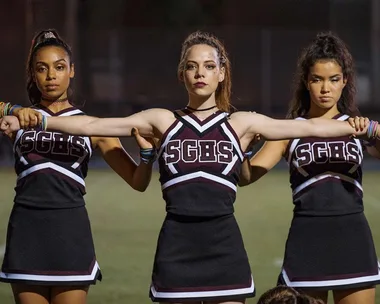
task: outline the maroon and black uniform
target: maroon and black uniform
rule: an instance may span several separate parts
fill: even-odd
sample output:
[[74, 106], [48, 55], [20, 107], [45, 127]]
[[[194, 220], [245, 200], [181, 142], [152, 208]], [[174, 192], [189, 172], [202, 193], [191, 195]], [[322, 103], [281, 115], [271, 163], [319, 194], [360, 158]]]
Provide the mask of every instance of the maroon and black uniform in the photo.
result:
[[[92, 151], [90, 138], [46, 131], [19, 130], [14, 141], [15, 169], [17, 175], [16, 194], [7, 232], [6, 250], [0, 275], [0, 280], [7, 282], [22, 282], [27, 284], [62, 285], [81, 285], [94, 284], [101, 276], [95, 254], [89, 219], [86, 211], [84, 198], [85, 192], [85, 180]], [[83, 112], [75, 108], [70, 108], [54, 114], [46, 108], [40, 106], [33, 108], [47, 116], [64, 116], [83, 115]]]
[[[379, 267], [370, 229], [363, 213], [362, 165], [364, 144], [359, 139], [348, 137], [326, 139], [314, 138], [295, 139], [290, 141], [287, 149], [286, 158], [289, 164], [290, 180], [293, 195], [294, 215], [287, 240], [283, 268], [280, 277], [280, 282], [292, 287], [332, 289], [371, 286], [380, 282]], [[338, 120], [346, 120], [349, 116], [340, 114], [334, 118]]]
[[179, 302], [190, 299], [196, 301], [223, 299], [227, 300], [254, 296], [254, 285], [247, 256], [239, 229], [234, 216], [234, 204], [243, 155], [238, 138], [228, 122], [228, 114], [218, 111], [202, 122], [188, 110], [175, 111], [176, 120], [163, 136], [159, 152], [160, 178], [167, 215], [160, 233], [155, 259], [150, 292], [153, 301], [168, 302]]

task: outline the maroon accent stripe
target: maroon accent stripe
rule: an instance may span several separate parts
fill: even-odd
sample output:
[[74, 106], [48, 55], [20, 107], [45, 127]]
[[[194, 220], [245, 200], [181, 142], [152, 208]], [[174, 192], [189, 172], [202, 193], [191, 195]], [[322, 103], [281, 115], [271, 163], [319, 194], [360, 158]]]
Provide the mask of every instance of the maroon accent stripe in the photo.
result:
[[[177, 186], [181, 186], [185, 184], [189, 184], [195, 182], [209, 183], [214, 185], [215, 186], [219, 186], [225, 190], [227, 190], [233, 193], [236, 193], [233, 189], [221, 183], [217, 182], [213, 180], [202, 177], [199, 177], [179, 182], [172, 185], [163, 189], [163, 193], [164, 192]], [[232, 182], [226, 179], [225, 179], [227, 182], [232, 183]]]
[[349, 279], [353, 279], [368, 276], [373, 276], [379, 274], [379, 270], [377, 269], [372, 271], [366, 272], [362, 272], [350, 274], [333, 275], [327, 276], [323, 276], [303, 277], [296, 277], [298, 276], [290, 277], [288, 271], [286, 271], [286, 272], [290, 281], [293, 282], [300, 282], [304, 281], [306, 282], [321, 281], [340, 280]]
[[[70, 177], [55, 170], [50, 168], [46, 168], [44, 169], [38, 170], [31, 173], [19, 180], [19, 181], [24, 180], [31, 176], [42, 173], [49, 173], [57, 175], [61, 178], [64, 179], [69, 182], [74, 182], [75, 186], [77, 186], [79, 187], [81, 191], [85, 193], [85, 187], [83, 187], [83, 185], [79, 183]], [[83, 177], [82, 179], [84, 180]], [[75, 174], [74, 172], [73, 174]]]
[[[326, 177], [326, 178], [319, 180], [311, 184], [310, 184], [293, 196], [293, 199], [295, 199], [299, 196], [310, 189], [308, 188], [325, 182], [340, 182], [338, 183], [344, 182], [354, 186], [358, 193], [359, 194], [363, 195], [363, 192], [354, 184], [349, 182], [342, 179], [338, 179], [333, 177]], [[293, 187], [295, 188], [299, 187], [297, 186]]]
[[70, 275], [87, 275], [91, 274], [95, 265], [96, 259], [94, 258], [90, 265], [89, 269], [86, 271], [53, 271], [55, 270], [49, 271], [29, 270], [18, 270], [6, 268], [2, 268], [2, 272], [12, 274], [10, 273], [16, 274], [37, 275], [57, 275], [61, 276]]
[[153, 282], [152, 284], [157, 292], [192, 292], [213, 291], [217, 291], [228, 290], [239, 289], [248, 288], [252, 286], [252, 278], [250, 278], [248, 282], [245, 284], [228, 285], [216, 286], [209, 286], [205, 287], [201, 286], [197, 287], [183, 287], [173, 288], [161, 287], [157, 285]]
[[[181, 109], [185, 114], [189, 116], [196, 121], [199, 125], [203, 126], [204, 125], [220, 114], [224, 112], [218, 109], [213, 113], [209, 116], [203, 120], [200, 120], [192, 111], [185, 108], [186, 109]], [[180, 116], [183, 116], [179, 114], [177, 114]]]

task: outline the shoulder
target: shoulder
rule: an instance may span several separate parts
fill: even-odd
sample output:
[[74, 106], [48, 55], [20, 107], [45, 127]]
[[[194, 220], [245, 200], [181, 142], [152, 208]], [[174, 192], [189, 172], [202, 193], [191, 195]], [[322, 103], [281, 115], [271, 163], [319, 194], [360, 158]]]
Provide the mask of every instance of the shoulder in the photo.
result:
[[231, 118], [229, 119], [234, 119], [238, 120], [243, 119], [260, 118], [265, 117], [265, 116], [256, 112], [252, 111], [239, 111], [232, 113], [229, 117]]
[[173, 112], [167, 109], [161, 108], [152, 108], [150, 109], [149, 109], [141, 111], [141, 112], [146, 113], [152, 114], [165, 115], [173, 115]]

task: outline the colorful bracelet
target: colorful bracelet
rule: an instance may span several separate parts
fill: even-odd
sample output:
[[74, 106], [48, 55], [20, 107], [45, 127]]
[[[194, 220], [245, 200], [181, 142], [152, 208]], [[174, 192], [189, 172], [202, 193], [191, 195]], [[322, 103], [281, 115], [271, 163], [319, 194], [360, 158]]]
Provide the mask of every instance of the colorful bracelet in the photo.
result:
[[155, 148], [149, 148], [145, 149], [141, 148], [140, 151], [140, 158], [143, 163], [148, 164], [153, 163], [156, 159], [157, 155], [156, 150]]
[[42, 114], [42, 119], [40, 124], [36, 129], [36, 131], [46, 131], [47, 129], [47, 116], [43, 115]]
[[14, 110], [18, 108], [22, 108], [22, 106], [20, 105], [14, 105], [10, 107], [8, 111], [7, 115], [13, 115]]
[[377, 121], [373, 121], [371, 120], [368, 127], [367, 132], [367, 137], [370, 142], [377, 139], [379, 134], [378, 133], [378, 127], [379, 123]]
[[12, 106], [11, 103], [0, 102], [0, 118], [8, 115], [9, 111]]

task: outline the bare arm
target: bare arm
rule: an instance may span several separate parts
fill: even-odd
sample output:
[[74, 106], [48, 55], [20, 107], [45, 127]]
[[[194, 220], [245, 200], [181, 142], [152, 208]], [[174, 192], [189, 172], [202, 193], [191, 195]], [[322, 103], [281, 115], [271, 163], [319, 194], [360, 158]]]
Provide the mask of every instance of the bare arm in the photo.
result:
[[291, 119], [287, 120], [279, 120], [270, 118], [262, 115], [257, 114], [259, 117], [257, 122], [253, 124], [253, 130], [258, 129], [258, 133], [262, 134], [267, 140], [276, 140], [309, 137], [318, 137], [325, 138], [332, 137], [349, 136], [354, 134], [355, 130], [348, 122], [322, 118], [314, 118], [306, 120], [295, 120]]
[[134, 189], [141, 192], [145, 191], [149, 184], [151, 179], [152, 171], [152, 164], [146, 164], [142, 162], [137, 166], [135, 162], [131, 157], [124, 149], [119, 139], [117, 138], [106, 138], [102, 137], [100, 138], [92, 138], [93, 143], [99, 148], [104, 159], [113, 170], [122, 178]]
[[141, 134], [145, 136], [153, 137], [156, 129], [162, 128], [162, 124], [160, 122], [164, 119], [162, 115], [173, 115], [170, 111], [163, 109], [151, 109], [149, 110], [143, 111], [124, 118], [100, 118], [88, 116], [55, 117], [47, 117], [47, 129], [50, 130], [58, 131], [74, 135], [112, 137], [127, 136], [131, 136], [131, 131], [133, 127], [138, 128]]
[[285, 141], [274, 141], [266, 142], [263, 146], [250, 160], [243, 163], [242, 171], [240, 177], [239, 186], [245, 186], [250, 184], [258, 180], [274, 167], [281, 159], [285, 152], [288, 141], [284, 140]]
[[244, 149], [247, 145], [257, 133], [261, 134], [266, 140], [278, 140], [309, 137], [319, 137], [324, 138], [333, 137], [348, 136], [353, 134], [360, 135], [365, 134], [366, 129], [362, 131], [355, 132], [355, 129], [346, 121], [340, 121], [322, 118], [315, 118], [307, 120], [297, 120], [289, 119], [283, 120], [273, 119], [263, 115], [249, 112], [237, 112], [231, 115], [231, 124], [241, 140], [245, 138], [242, 148]]

